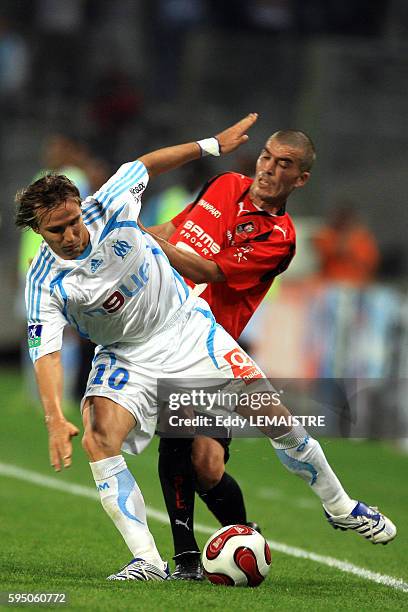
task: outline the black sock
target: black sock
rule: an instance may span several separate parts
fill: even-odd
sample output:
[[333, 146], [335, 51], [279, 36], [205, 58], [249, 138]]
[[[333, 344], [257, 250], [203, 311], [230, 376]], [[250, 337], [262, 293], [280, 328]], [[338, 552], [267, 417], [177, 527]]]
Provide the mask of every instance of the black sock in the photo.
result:
[[224, 472], [223, 477], [217, 485], [208, 491], [198, 491], [199, 496], [206, 504], [209, 509], [223, 526], [234, 524], [246, 524], [247, 520], [245, 506], [242, 492], [238, 484], [232, 476]]
[[195, 539], [193, 525], [195, 489], [195, 478], [191, 458], [192, 439], [181, 439], [161, 438], [159, 446], [159, 475], [164, 498], [171, 525], [174, 545], [175, 555], [189, 551], [200, 551]]

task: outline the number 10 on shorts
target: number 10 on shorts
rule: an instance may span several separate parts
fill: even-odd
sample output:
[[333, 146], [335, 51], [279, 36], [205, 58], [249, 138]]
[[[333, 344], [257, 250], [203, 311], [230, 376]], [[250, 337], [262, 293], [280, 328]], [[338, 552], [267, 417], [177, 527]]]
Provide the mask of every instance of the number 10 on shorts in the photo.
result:
[[[107, 384], [111, 389], [116, 390], [121, 390], [125, 386], [129, 379], [129, 372], [125, 368], [119, 367], [114, 370], [108, 377]], [[94, 377], [91, 381], [91, 385], [102, 385], [106, 379], [106, 364], [100, 364], [97, 368], [96, 373]]]

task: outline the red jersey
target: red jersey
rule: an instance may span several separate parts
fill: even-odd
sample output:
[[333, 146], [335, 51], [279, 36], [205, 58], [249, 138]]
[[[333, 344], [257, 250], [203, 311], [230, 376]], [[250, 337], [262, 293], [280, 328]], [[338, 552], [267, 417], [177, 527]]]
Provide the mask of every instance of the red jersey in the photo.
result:
[[[211, 179], [203, 188], [193, 203], [189, 205], [171, 221], [177, 228], [170, 239], [171, 243], [193, 251], [199, 255], [216, 262], [225, 277], [226, 281], [203, 285], [200, 296], [208, 302], [216, 319], [233, 337], [237, 339], [268, 290], [276, 276], [287, 268], [295, 253], [295, 229], [290, 217], [283, 209], [280, 214], [273, 215], [256, 207], [249, 198], [248, 192], [253, 180], [241, 174], [229, 172]], [[193, 288], [194, 283], [187, 281]]]

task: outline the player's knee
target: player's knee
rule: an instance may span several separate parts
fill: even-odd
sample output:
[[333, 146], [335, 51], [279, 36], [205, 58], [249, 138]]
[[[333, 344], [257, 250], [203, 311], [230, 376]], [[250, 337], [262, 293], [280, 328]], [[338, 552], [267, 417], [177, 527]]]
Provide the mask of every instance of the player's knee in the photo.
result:
[[94, 457], [95, 451], [97, 447], [93, 437], [92, 432], [88, 431], [85, 431], [82, 438], [82, 446], [84, 450], [87, 454], [91, 461]]
[[204, 491], [208, 491], [214, 488], [221, 481], [224, 471], [224, 467], [220, 468], [212, 466], [212, 471], [202, 471], [200, 470], [196, 471], [196, 478], [198, 489]]
[[117, 454], [120, 452], [120, 448], [116, 448], [116, 445], [108, 431], [100, 427], [93, 426], [86, 429], [82, 439], [82, 445], [85, 451], [91, 460], [97, 460], [103, 457], [109, 456], [113, 454]]
[[192, 461], [198, 486], [201, 490], [209, 490], [216, 486], [220, 481], [224, 473], [225, 468], [223, 460], [220, 457], [212, 455], [206, 455], [203, 453], [192, 453]]

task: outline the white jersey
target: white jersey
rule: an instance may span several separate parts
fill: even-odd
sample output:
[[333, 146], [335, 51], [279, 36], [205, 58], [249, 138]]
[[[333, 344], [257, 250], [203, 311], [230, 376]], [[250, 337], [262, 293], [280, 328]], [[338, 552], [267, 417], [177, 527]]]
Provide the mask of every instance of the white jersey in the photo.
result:
[[90, 235], [89, 245], [77, 260], [64, 260], [54, 253], [47, 244], [43, 243], [27, 274], [26, 303], [28, 318], [28, 341], [32, 360], [61, 349], [63, 329], [68, 324], [76, 328], [81, 335], [99, 345], [107, 346], [118, 343], [142, 344], [172, 320], [182, 308], [189, 307], [194, 301], [184, 280], [170, 265], [167, 258], [154, 239], [142, 232], [137, 224], [142, 194], [149, 180], [146, 168], [140, 161], [125, 163], [94, 195], [87, 198], [82, 204], [83, 219]]

